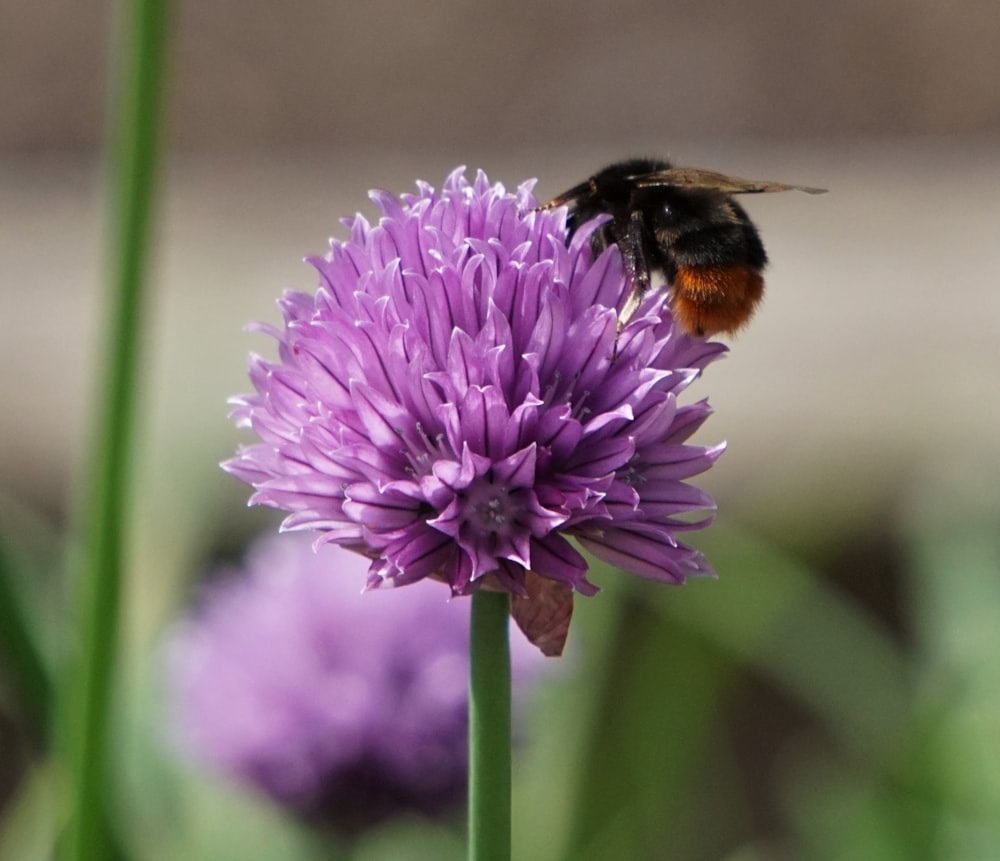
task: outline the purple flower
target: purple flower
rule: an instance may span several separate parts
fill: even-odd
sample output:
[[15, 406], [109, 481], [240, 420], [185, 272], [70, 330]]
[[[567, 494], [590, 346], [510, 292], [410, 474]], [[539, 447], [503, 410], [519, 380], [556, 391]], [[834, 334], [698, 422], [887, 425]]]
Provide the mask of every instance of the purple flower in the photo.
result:
[[[466, 785], [469, 604], [448, 599], [440, 589], [423, 583], [404, 593], [391, 590], [362, 594], [366, 564], [360, 556], [329, 546], [314, 553], [304, 536], [274, 536], [255, 545], [243, 572], [231, 572], [208, 589], [197, 614], [179, 625], [166, 645], [170, 722], [177, 746], [191, 758], [256, 787], [305, 816], [351, 831], [403, 810], [434, 814], [462, 799]], [[522, 639], [512, 654], [518, 691], [537, 678], [543, 659]]]
[[681, 406], [676, 398], [725, 347], [687, 335], [674, 325], [663, 291], [654, 291], [619, 332], [619, 314], [631, 290], [616, 246], [594, 257], [589, 239], [599, 220], [567, 237], [564, 209], [538, 211], [528, 182], [511, 195], [479, 173], [471, 185], [458, 169], [438, 192], [425, 183], [399, 198], [378, 190], [370, 195], [383, 214], [374, 226], [359, 215], [347, 221], [350, 239], [332, 241], [328, 257], [309, 260], [321, 275], [318, 293], [287, 292], [280, 302], [285, 329], [261, 328], [278, 339], [280, 358], [276, 363], [252, 356], [250, 374], [256, 393], [236, 400], [235, 419], [261, 440], [243, 448], [223, 468], [255, 487], [251, 502], [288, 510], [282, 529], [321, 531], [321, 539], [358, 550], [371, 558], [368, 586], [408, 584], [429, 577], [447, 582], [455, 595], [467, 594], [484, 584], [524, 596], [528, 571], [584, 594], [594, 594], [586, 560], [567, 539], [571, 536], [595, 555], [639, 576], [675, 583], [710, 570], [701, 554], [678, 540], [677, 533], [706, 526], [714, 505], [709, 495], [684, 481], [710, 467], [723, 449], [685, 444], [711, 411], [705, 401]]

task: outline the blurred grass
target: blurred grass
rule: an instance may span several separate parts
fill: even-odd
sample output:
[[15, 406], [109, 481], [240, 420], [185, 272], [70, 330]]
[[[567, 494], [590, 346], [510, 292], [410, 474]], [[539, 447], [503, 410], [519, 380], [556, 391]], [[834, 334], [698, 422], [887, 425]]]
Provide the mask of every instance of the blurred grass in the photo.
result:
[[883, 749], [906, 711], [908, 701], [906, 657], [880, 621], [813, 570], [773, 545], [739, 529], [710, 532], [701, 543], [724, 579], [714, 583], [698, 584], [675, 599], [664, 598], [664, 612], [673, 623], [695, 629], [739, 661], [765, 676], [827, 723], [829, 729], [848, 748], [865, 757]]
[[[50, 550], [59, 544], [57, 538], [42, 523], [40, 519], [4, 500], [0, 508], [0, 663], [16, 695], [17, 704], [35, 747], [42, 750], [50, 740], [50, 722], [54, 690], [55, 633], [52, 629], [56, 614], [43, 592], [46, 583], [50, 588], [58, 582], [54, 571], [59, 565], [58, 556]], [[50, 543], [49, 552], [43, 554], [38, 546], [41, 541]]]
[[57, 789], [55, 771], [51, 763], [39, 762], [22, 781], [18, 793], [5, 810], [0, 822], [0, 861], [50, 861], [54, 853], [57, 831], [55, 824], [58, 820], [57, 807]]
[[874, 765], [834, 759], [828, 752], [799, 760], [788, 775], [784, 798], [806, 857], [821, 859], [927, 859], [931, 861], [973, 861], [995, 857], [1000, 843], [1000, 678], [995, 657], [1000, 641], [1000, 488], [996, 466], [969, 465], [946, 459], [913, 485], [902, 507], [899, 530], [905, 561], [907, 614], [913, 638], [910, 669], [915, 693], [910, 708], [896, 727], [895, 755]]
[[661, 603], [648, 601], [646, 591], [625, 587], [617, 606], [618, 618], [603, 651], [603, 671], [590, 679], [597, 692], [579, 754], [583, 765], [567, 788], [573, 800], [573, 815], [563, 859], [655, 858], [658, 846], [679, 844], [682, 806], [676, 804], [676, 793], [697, 766], [733, 668], [696, 634], [664, 622]]
[[938, 857], [960, 860], [988, 857], [1000, 848], [1000, 666], [996, 658], [1000, 628], [1000, 471], [995, 464], [971, 466], [944, 462], [907, 502], [903, 523], [909, 555], [910, 595], [918, 661], [921, 669], [911, 779], [915, 793], [937, 815], [926, 817], [928, 843], [940, 851]]

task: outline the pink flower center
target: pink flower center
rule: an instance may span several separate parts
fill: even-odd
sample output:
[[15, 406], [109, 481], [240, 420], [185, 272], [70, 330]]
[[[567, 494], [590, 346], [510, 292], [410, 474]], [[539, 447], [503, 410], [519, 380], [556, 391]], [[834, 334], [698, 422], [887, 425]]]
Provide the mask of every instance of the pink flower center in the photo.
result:
[[465, 492], [465, 519], [475, 529], [494, 533], [506, 537], [513, 529], [520, 513], [520, 507], [513, 500], [507, 489], [488, 480], [477, 480]]

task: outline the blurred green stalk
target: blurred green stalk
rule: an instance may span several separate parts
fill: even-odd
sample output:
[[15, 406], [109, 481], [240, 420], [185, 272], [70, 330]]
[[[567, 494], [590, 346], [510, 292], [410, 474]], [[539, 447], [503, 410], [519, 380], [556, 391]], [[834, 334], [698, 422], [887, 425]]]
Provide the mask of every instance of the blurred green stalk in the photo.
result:
[[113, 243], [109, 281], [111, 289], [103, 371], [99, 385], [101, 401], [96, 420], [81, 514], [79, 651], [67, 682], [67, 696], [61, 729], [65, 734], [69, 798], [68, 821], [60, 856], [77, 861], [110, 857], [107, 827], [109, 788], [108, 743], [120, 618], [126, 516], [131, 508], [129, 495], [146, 267], [158, 149], [166, 40], [166, 0], [126, 0], [119, 10], [123, 27], [113, 47], [116, 52], [110, 117], [111, 159], [107, 166], [109, 211], [108, 230]]
[[509, 861], [511, 854], [511, 676], [509, 646], [509, 597], [507, 593], [480, 590], [473, 594], [470, 641], [469, 766], [469, 861]]
[[14, 586], [16, 564], [11, 550], [0, 536], [0, 652], [6, 660], [27, 714], [35, 742], [41, 746], [47, 744], [49, 740], [52, 695], [50, 674], [38, 642], [37, 633], [32, 630], [30, 619]]

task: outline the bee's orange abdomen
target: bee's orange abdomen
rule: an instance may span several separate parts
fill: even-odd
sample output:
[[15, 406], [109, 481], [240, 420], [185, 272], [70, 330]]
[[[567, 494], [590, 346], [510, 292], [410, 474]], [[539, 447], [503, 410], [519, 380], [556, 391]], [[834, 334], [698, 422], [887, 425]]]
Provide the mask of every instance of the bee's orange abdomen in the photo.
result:
[[709, 335], [721, 332], [733, 333], [749, 321], [763, 295], [764, 282], [760, 272], [750, 266], [740, 265], [700, 267], [691, 266], [679, 268], [672, 284], [672, 307], [675, 320], [688, 332], [699, 335]]

